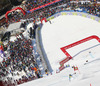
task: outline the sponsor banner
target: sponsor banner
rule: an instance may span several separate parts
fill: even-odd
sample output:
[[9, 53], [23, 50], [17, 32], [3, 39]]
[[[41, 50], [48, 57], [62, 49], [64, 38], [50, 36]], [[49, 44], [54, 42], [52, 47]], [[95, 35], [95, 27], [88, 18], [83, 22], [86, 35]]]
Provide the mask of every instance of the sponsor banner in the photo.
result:
[[50, 20], [54, 19], [54, 16], [53, 16], [49, 18], [51, 19]]
[[69, 15], [74, 15], [71, 13], [71, 12], [67, 14]]
[[96, 17], [95, 20], [96, 21], [98, 22], [98, 19]]
[[81, 16], [83, 15], [79, 13], [79, 16]]
[[88, 15], [85, 17], [90, 18], [90, 16]]
[[95, 20], [94, 16], [93, 18], [92, 16], [91, 19]]
[[61, 13], [58, 13], [54, 14], [54, 15], [47, 18], [47, 21], [51, 20], [61, 15]]
[[61, 15], [67, 15], [67, 13], [66, 12], [62, 12]]
[[51, 20], [49, 19], [51, 18], [47, 18], [47, 21]]
[[55, 16], [57, 17], [61, 15], [61, 13], [59, 13]]
[[86, 17], [86, 15], [84, 14], [81, 15], [84, 17]]
[[77, 15], [77, 13], [73, 13], [73, 15]]
[[78, 16], [80, 16], [80, 13], [77, 13]]
[[56, 16], [58, 15], [54, 15], [54, 18], [58, 17]]
[[57, 13], [52, 16], [47, 18], [47, 20], [51, 20], [61, 15], [75, 15], [84, 17], [92, 19], [96, 21], [100, 22], [100, 19], [97, 17], [90, 15], [86, 14], [79, 12], [81, 13], [77, 12], [79, 13], [75, 12], [62, 11], [62, 12]]

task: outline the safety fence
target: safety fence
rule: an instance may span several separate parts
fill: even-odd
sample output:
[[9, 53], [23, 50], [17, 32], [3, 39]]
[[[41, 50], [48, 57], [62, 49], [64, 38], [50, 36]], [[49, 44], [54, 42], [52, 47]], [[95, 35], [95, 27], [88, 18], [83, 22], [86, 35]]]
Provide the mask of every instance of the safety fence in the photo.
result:
[[62, 11], [51, 16], [47, 18], [48, 21], [53, 19], [59, 16], [64, 15], [71, 15], [80, 16], [92, 19], [96, 21], [100, 22], [100, 18], [96, 16], [86, 13], [82, 12], [76, 12], [72, 10], [73, 11]]
[[36, 39], [37, 49], [39, 53], [42, 60], [42, 64], [44, 68], [45, 71], [47, 69], [51, 74], [52, 70], [52, 69], [46, 54], [42, 43], [41, 32], [42, 24], [40, 24], [38, 28], [36, 30]]

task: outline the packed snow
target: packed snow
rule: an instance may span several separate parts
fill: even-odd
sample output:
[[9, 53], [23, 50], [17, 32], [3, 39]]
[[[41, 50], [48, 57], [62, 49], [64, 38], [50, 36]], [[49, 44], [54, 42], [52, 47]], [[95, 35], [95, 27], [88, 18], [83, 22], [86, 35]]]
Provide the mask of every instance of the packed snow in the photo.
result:
[[[43, 27], [41, 31], [42, 36], [42, 40], [44, 48], [51, 65], [54, 70], [55, 68], [55, 63], [57, 66], [57, 63], [61, 60], [66, 57], [64, 53], [60, 50], [60, 48], [75, 42], [90, 36], [95, 35], [99, 36], [100, 38], [100, 33], [99, 31], [100, 27], [100, 23], [91, 19], [79, 16], [67, 15], [68, 16], [64, 15], [66, 16], [60, 16], [50, 21], [53, 23], [51, 24], [50, 25], [48, 21]], [[68, 52], [71, 53], [72, 56], [76, 54], [80, 51], [90, 47], [99, 43], [95, 40], [90, 40], [92, 41], [89, 41], [85, 43], [79, 45], [70, 49], [68, 49]]]
[[[60, 16], [52, 20], [51, 19], [51, 24], [48, 22], [44, 24], [41, 30], [42, 41], [43, 45], [44, 48], [51, 65], [52, 69], [53, 67], [53, 72], [51, 76], [49, 73], [48, 77], [46, 77], [25, 83], [19, 86], [33, 86], [31, 85], [38, 86], [100, 86], [100, 78], [99, 80], [100, 74], [100, 55], [99, 50], [100, 52], [100, 46], [97, 40], [94, 39], [76, 46], [72, 48], [67, 50], [73, 58], [74, 55], [74, 58], [66, 63], [65, 66], [69, 64], [70, 66], [71, 67], [67, 67], [59, 73], [56, 74], [56, 70], [60, 67], [59, 62], [66, 57], [64, 53], [60, 50], [60, 48], [75, 42], [90, 36], [95, 35], [99, 37], [100, 37], [100, 23], [94, 20], [87, 18], [79, 16], [72, 15], [68, 15], [66, 16]], [[72, 67], [73, 66], [77, 66], [79, 70], [75, 71]], [[69, 74], [73, 75], [72, 76], [69, 80]]]

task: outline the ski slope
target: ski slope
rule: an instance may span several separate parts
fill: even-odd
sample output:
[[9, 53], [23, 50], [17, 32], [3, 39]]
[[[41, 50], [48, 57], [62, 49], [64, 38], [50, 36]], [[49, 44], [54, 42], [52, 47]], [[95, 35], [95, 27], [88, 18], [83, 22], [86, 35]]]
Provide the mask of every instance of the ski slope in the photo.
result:
[[[77, 71], [76, 70], [76, 75], [73, 75], [72, 79], [71, 77], [71, 81], [69, 81], [69, 74], [73, 74], [74, 72], [73, 68], [71, 67], [65, 69], [59, 73], [57, 74], [50, 75], [47, 77], [46, 77], [39, 79], [28, 82], [21, 85], [19, 86], [34, 86], [32, 85], [37, 86], [90, 86], [90, 84], [93, 86], [100, 86], [100, 82], [98, 81], [100, 81], [99, 76], [100, 78], [100, 57], [96, 56], [95, 58], [88, 57], [84, 59], [83, 58], [79, 58], [78, 61], [74, 59], [74, 60], [69, 61], [68, 63], [72, 66], [73, 64], [78, 66], [80, 73]], [[85, 60], [85, 59], [87, 59], [90, 61], [85, 65], [84, 66]], [[100, 56], [100, 53], [99, 55]]]
[[[100, 78], [99, 80], [100, 74], [100, 46], [97, 40], [94, 40], [94, 39], [76, 46], [72, 48], [67, 50], [73, 58], [73, 56], [75, 56], [74, 58], [65, 64], [65, 65], [69, 63], [70, 67], [64, 69], [64, 70], [57, 74], [55, 73], [59, 66], [59, 62], [67, 56], [60, 50], [60, 48], [75, 42], [90, 36], [95, 35], [99, 37], [100, 37], [100, 23], [91, 19], [79, 16], [71, 15], [62, 15], [64, 16], [60, 16], [52, 20], [51, 21], [52, 25], [48, 22], [44, 24], [41, 30], [42, 41], [43, 45], [44, 48], [51, 65], [51, 66], [53, 69], [53, 75], [48, 75], [50, 76], [46, 77], [29, 82], [21, 85], [20, 86], [58, 86], [100, 86]], [[79, 70], [80, 71], [76, 71], [76, 74], [74, 74], [75, 72], [72, 67], [73, 65], [76, 66], [78, 66]], [[73, 75], [71, 79], [71, 81], [69, 81], [69, 74], [71, 74]], [[85, 51], [80, 53], [79, 53], [80, 51]], [[85, 61], [88, 60], [88, 62]], [[94, 46], [97, 45], [99, 46]], [[93, 48], [90, 48], [91, 47]], [[85, 50], [86, 49], [88, 50]], [[89, 53], [90, 52], [92, 53]], [[77, 54], [78, 53], [80, 54]]]
[[[64, 53], [60, 50], [60, 48], [75, 42], [90, 36], [95, 35], [99, 37], [100, 37], [100, 23], [91, 19], [79, 16], [70, 15], [64, 16], [65, 15], [61, 16], [60, 16], [50, 21], [53, 23], [51, 24], [50, 25], [48, 21], [43, 27], [41, 31], [42, 37], [43, 46], [44, 48], [51, 65], [54, 70], [55, 68], [55, 63], [56, 65], [57, 67], [58, 62], [62, 60], [62, 59], [66, 57]], [[70, 49], [68, 49], [68, 52], [73, 56], [78, 53], [78, 52], [90, 47], [99, 43], [95, 40], [91, 40], [87, 42], [80, 45], [74, 47]]]

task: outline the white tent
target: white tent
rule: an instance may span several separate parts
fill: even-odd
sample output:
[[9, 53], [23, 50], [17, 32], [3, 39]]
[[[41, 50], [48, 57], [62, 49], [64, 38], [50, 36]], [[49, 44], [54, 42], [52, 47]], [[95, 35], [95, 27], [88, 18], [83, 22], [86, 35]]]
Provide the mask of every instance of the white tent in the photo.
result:
[[9, 25], [7, 31], [10, 31], [15, 30], [20, 28], [21, 24], [21, 22], [16, 22], [18, 23], [13, 23]]
[[11, 35], [14, 35], [23, 31], [24, 30], [26, 29], [20, 27], [22, 22], [20, 22], [16, 23], [10, 24], [7, 30], [7, 32], [11, 32]]

